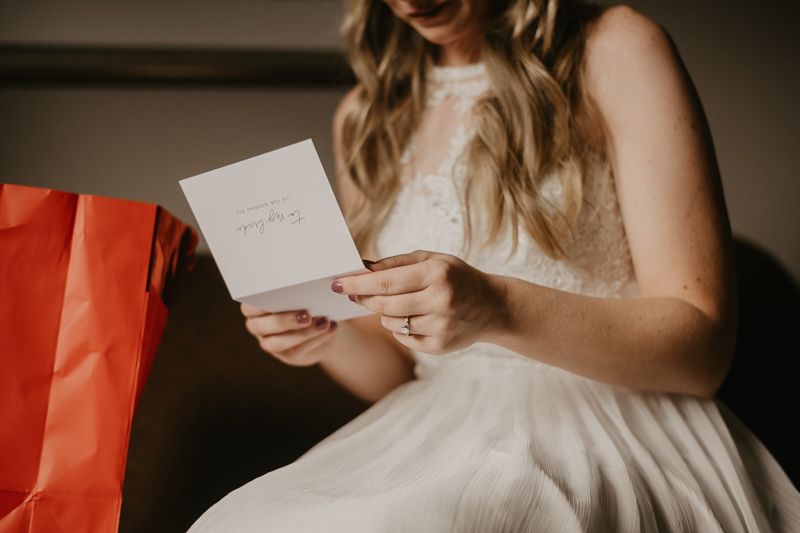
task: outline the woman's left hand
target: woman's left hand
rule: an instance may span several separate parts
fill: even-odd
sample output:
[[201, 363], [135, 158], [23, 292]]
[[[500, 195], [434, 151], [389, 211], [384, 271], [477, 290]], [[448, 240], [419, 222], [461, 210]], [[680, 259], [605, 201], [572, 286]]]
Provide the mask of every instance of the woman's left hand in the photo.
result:
[[[334, 291], [348, 295], [356, 302], [381, 315], [381, 323], [396, 339], [409, 348], [434, 355], [441, 355], [465, 348], [475, 343], [488, 340], [508, 323], [510, 314], [506, 304], [506, 285], [502, 278], [484, 273], [472, 267], [460, 259], [451, 255], [422, 251], [390, 257], [368, 266], [372, 273], [340, 278], [331, 285]], [[407, 316], [411, 337], [400, 332]]]

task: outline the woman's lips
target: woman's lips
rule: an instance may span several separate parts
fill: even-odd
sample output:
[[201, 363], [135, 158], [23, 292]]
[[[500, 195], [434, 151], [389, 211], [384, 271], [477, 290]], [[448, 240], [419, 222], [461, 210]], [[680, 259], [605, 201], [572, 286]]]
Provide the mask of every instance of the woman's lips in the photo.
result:
[[408, 14], [409, 17], [414, 18], [430, 18], [434, 17], [440, 13], [445, 7], [451, 3], [451, 1], [446, 1], [432, 8], [433, 9], [415, 11]]

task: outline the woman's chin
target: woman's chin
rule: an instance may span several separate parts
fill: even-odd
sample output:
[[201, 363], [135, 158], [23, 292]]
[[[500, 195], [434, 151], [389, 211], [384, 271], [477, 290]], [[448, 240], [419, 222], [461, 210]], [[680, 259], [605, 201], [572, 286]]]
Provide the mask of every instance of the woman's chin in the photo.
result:
[[449, 44], [455, 40], [452, 33], [443, 29], [438, 28], [434, 30], [422, 30], [424, 31], [417, 30], [420, 35], [427, 41], [435, 45], [441, 46]]

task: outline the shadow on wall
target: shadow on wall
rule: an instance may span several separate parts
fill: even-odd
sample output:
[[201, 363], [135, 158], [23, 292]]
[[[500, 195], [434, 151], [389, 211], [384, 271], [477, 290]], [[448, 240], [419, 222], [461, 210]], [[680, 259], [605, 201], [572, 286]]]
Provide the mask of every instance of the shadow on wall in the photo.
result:
[[739, 327], [733, 365], [717, 396], [756, 434], [779, 461], [796, 486], [800, 486], [800, 456], [796, 453], [800, 446], [800, 427], [797, 423], [797, 413], [800, 408], [800, 389], [797, 385], [797, 379], [800, 374], [800, 290], [797, 283], [775, 259], [755, 245], [737, 239], [735, 250], [739, 296]]

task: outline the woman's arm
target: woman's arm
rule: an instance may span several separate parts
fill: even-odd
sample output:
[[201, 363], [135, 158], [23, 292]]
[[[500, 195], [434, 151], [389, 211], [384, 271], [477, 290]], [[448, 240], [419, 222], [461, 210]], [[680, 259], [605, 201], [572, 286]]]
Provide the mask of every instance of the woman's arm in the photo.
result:
[[[376, 401], [401, 384], [413, 378], [413, 361], [406, 347], [395, 341], [391, 334], [380, 326], [380, 316], [374, 315], [356, 318], [339, 324], [334, 328], [329, 328], [327, 322], [316, 317], [302, 324], [297, 320], [298, 312], [270, 314], [243, 303], [242, 312], [248, 317], [246, 327], [258, 340], [263, 349], [285, 363], [295, 366], [307, 366], [319, 363], [332, 378], [356, 396], [367, 401]], [[355, 94], [355, 88], [341, 101], [334, 118], [334, 139], [339, 191], [339, 200], [345, 208], [357, 200], [357, 192], [344, 169], [341, 145], [341, 133], [346, 109]], [[318, 322], [323, 325], [319, 328], [315, 327]]]
[[[548, 363], [558, 354], [559, 366], [607, 382], [639, 388], [712, 395], [723, 381], [732, 360], [736, 325], [736, 298], [731, 235], [710, 132], [694, 87], [669, 37], [659, 26], [625, 6], [608, 11], [591, 31], [586, 51], [586, 88], [606, 122], [619, 202], [642, 299], [614, 301], [577, 297], [537, 287], [522, 289], [518, 280], [508, 280], [513, 321], [497, 341], [518, 352], [527, 341], [536, 340], [536, 353]], [[519, 335], [525, 329], [531, 329], [531, 335]]]
[[406, 315], [412, 315], [412, 338], [395, 333], [395, 337], [409, 347], [433, 353], [445, 353], [476, 342], [492, 342], [541, 361], [596, 380], [639, 389], [712, 395], [724, 379], [732, 358], [736, 325], [736, 299], [730, 230], [709, 130], [694, 88], [668, 36], [660, 27], [626, 7], [608, 10], [590, 31], [585, 57], [587, 90], [606, 122], [619, 201], [642, 299], [599, 299], [557, 291], [515, 279], [487, 275], [448, 255], [420, 253], [381, 260], [376, 274], [341, 279], [346, 294], [358, 294], [359, 302], [383, 314], [383, 326], [397, 333]]

